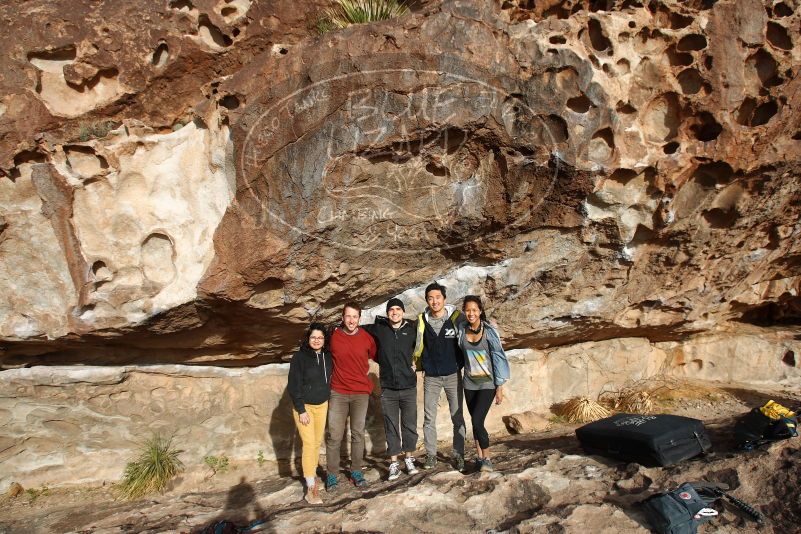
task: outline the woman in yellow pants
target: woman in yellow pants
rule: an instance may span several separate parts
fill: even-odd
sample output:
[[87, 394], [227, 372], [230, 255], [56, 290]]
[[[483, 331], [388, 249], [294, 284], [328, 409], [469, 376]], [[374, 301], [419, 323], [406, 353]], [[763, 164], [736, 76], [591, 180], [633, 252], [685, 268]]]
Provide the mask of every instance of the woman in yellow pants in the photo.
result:
[[291, 360], [287, 388], [293, 403], [293, 415], [302, 443], [302, 468], [307, 487], [305, 498], [310, 504], [322, 504], [319, 492], [319, 482], [316, 476], [319, 458], [319, 453], [324, 434], [329, 399], [332, 362], [330, 353], [326, 348], [327, 343], [325, 327], [319, 323], [312, 323], [309, 328], [300, 348]]

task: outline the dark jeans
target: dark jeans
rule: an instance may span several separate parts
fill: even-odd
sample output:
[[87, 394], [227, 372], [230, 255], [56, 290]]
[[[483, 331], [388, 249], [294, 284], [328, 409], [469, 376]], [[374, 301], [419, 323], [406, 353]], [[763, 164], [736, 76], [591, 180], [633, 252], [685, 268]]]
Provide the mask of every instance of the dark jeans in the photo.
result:
[[485, 449], [489, 447], [489, 435], [484, 425], [486, 417], [495, 397], [496, 389], [471, 390], [465, 389], [464, 394], [468, 410], [471, 416], [471, 422], [474, 439], [477, 440], [480, 448]]
[[350, 418], [351, 446], [351, 471], [361, 471], [364, 453], [364, 436], [366, 417], [369, 401], [369, 394], [340, 394], [331, 390], [328, 411], [328, 423], [326, 441], [326, 450], [327, 472], [335, 475], [339, 473], [341, 449], [341, 445], [346, 429], [346, 421]]
[[398, 390], [383, 389], [381, 395], [381, 404], [388, 450], [387, 451], [390, 456], [395, 456], [402, 452], [413, 452], [416, 448], [418, 438], [417, 429], [417, 418], [416, 387]]

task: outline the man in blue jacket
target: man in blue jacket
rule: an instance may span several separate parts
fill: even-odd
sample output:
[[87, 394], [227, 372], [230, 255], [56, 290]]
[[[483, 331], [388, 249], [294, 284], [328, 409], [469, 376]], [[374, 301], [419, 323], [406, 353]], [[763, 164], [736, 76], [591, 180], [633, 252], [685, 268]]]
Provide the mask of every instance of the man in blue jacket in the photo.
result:
[[458, 346], [457, 331], [457, 323], [465, 320], [453, 306], [445, 304], [446, 288], [435, 282], [426, 287], [425, 296], [428, 307], [418, 318], [417, 336], [415, 350], [415, 364], [418, 371], [422, 370], [424, 374], [424, 440], [427, 456], [423, 469], [433, 469], [436, 465], [437, 440], [436, 423], [437, 409], [441, 391], [445, 391], [453, 427], [453, 443], [454, 467], [460, 471], [464, 471], [464, 457], [466, 429], [463, 414], [463, 395], [461, 371], [463, 364], [463, 356]]
[[405, 306], [399, 298], [389, 299], [386, 307], [387, 317], [376, 317], [373, 325], [363, 325], [364, 329], [374, 337], [378, 348], [376, 360], [380, 368], [381, 402], [388, 452], [390, 459], [388, 481], [396, 480], [400, 475], [400, 465], [398, 458], [401, 452], [405, 453], [404, 463], [407, 471], [410, 475], [418, 472], [415, 466], [413, 454], [417, 445], [417, 378], [412, 361], [415, 346], [417, 326], [416, 321], [404, 320]]

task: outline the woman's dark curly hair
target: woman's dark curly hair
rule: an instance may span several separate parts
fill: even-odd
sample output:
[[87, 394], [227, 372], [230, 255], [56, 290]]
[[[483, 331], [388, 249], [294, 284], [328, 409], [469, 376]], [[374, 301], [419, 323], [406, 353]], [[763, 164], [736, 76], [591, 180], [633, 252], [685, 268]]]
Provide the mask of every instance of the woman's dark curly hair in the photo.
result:
[[476, 304], [480, 311], [480, 319], [485, 322], [487, 319], [485, 312], [485, 309], [481, 300], [479, 296], [475, 295], [466, 295], [463, 300], [462, 310], [464, 310], [468, 302], [472, 302]]
[[314, 322], [309, 325], [304, 337], [301, 341], [301, 349], [311, 349], [309, 342], [309, 337], [313, 331], [318, 331], [322, 332], [325, 339], [324, 340], [323, 350], [327, 349], [328, 345], [329, 338], [328, 331], [326, 327], [323, 323], [318, 322]]

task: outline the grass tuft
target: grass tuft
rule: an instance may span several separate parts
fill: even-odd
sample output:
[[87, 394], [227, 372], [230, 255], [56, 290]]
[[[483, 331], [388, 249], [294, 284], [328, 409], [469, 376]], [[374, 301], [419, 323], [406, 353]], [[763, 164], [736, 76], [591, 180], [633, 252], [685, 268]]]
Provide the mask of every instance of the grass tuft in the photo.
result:
[[134, 499], [153, 492], [163, 493], [168, 483], [178, 474], [183, 471], [184, 467], [178, 456], [183, 451], [172, 448], [172, 438], [165, 438], [158, 434], [155, 434], [142, 445], [142, 451], [137, 459], [127, 464], [121, 481], [118, 486], [118, 491], [123, 498]]
[[336, 0], [335, 6], [325, 10], [316, 24], [317, 31], [322, 34], [337, 29], [341, 29], [356, 24], [361, 24], [390, 19], [405, 14], [409, 9], [403, 1], [393, 0]]

